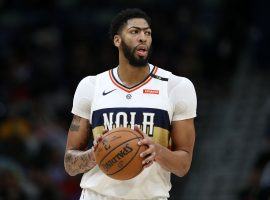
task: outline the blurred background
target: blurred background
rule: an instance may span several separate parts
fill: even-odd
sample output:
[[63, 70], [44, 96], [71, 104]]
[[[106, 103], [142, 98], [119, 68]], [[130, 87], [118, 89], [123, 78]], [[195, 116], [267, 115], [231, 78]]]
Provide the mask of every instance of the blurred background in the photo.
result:
[[81, 176], [71, 177], [66, 174], [63, 167], [63, 158], [67, 133], [72, 118], [71, 111], [73, 97], [77, 84], [83, 77], [100, 73], [117, 65], [117, 51], [113, 47], [108, 36], [108, 30], [111, 18], [122, 9], [132, 7], [141, 8], [149, 14], [153, 22], [153, 51], [151, 63], [171, 71], [176, 75], [188, 77], [194, 83], [198, 98], [198, 116], [196, 120], [197, 138], [192, 166], [189, 174], [183, 178], [172, 177], [173, 186], [170, 200], [270, 200], [270, 86], [269, 15], [270, 2], [265, 0], [147, 0], [128, 1], [120, 0], [0, 0], [0, 200], [31, 199], [74, 200], [80, 197], [79, 183]]

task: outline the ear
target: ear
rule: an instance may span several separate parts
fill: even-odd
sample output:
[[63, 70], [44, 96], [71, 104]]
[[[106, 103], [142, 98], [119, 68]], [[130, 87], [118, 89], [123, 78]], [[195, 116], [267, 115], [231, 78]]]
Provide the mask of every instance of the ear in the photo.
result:
[[117, 47], [120, 47], [121, 42], [121, 38], [120, 35], [115, 35], [113, 41], [114, 41], [114, 45]]

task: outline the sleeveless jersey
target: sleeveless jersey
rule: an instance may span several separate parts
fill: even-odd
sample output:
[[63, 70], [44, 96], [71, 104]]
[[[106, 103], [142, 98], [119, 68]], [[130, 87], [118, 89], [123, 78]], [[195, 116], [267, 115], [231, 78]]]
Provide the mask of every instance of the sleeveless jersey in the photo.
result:
[[[156, 142], [170, 149], [170, 127], [171, 121], [192, 118], [196, 116], [196, 94], [192, 83], [186, 78], [174, 76], [169, 72], [160, 68], [150, 65], [151, 72], [141, 83], [131, 88], [125, 87], [121, 82], [117, 74], [117, 68], [105, 72], [93, 77], [87, 77], [81, 81], [77, 89], [74, 97], [72, 113], [89, 119], [91, 125], [94, 138], [101, 134], [104, 127], [109, 130], [120, 126], [134, 128], [134, 125], [138, 124], [143, 131]], [[121, 199], [151, 199], [157, 197], [169, 197], [169, 191], [171, 188], [170, 177], [170, 173], [163, 168], [159, 164], [155, 163], [143, 170], [139, 175], [132, 179], [123, 181], [114, 180], [102, 173], [98, 166], [95, 167], [83, 175], [80, 186], [84, 189], [90, 189], [103, 195], [114, 197]], [[170, 82], [170, 78], [174, 79]]]

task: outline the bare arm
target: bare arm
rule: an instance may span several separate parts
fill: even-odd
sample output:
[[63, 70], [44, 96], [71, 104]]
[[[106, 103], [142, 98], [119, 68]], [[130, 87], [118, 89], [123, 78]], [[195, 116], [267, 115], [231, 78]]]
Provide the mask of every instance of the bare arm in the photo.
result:
[[164, 147], [159, 144], [155, 143], [147, 136], [141, 143], [147, 144], [149, 147], [144, 153], [143, 157], [147, 157], [146, 158], [143, 163], [146, 164], [146, 167], [150, 166], [153, 160], [160, 164], [164, 169], [173, 173], [178, 176], [182, 177], [182, 176], [186, 175], [190, 168], [192, 159], [195, 139], [195, 134], [194, 119], [189, 119], [185, 120], [176, 121], [172, 122], [172, 127], [171, 134], [173, 145], [172, 150], [167, 149], [169, 148]]
[[64, 159], [64, 164], [66, 172], [70, 175], [73, 176], [77, 175], [77, 174], [86, 172], [93, 168], [96, 164], [94, 156], [93, 151], [92, 149], [86, 150], [88, 142], [90, 138], [91, 134], [90, 129], [90, 125], [88, 120], [75, 115], [74, 115], [68, 134], [68, 135], [65, 154]]

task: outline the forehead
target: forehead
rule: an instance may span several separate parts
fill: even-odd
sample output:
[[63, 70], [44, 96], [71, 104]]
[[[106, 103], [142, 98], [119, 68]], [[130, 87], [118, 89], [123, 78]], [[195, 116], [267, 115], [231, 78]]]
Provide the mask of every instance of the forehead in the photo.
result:
[[145, 19], [141, 18], [132, 18], [134, 19], [129, 19], [127, 22], [125, 27], [124, 28], [124, 29], [128, 29], [132, 27], [145, 28], [150, 28], [149, 25]]

